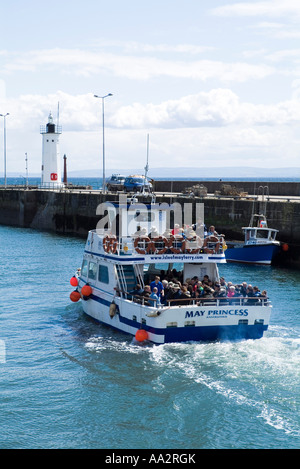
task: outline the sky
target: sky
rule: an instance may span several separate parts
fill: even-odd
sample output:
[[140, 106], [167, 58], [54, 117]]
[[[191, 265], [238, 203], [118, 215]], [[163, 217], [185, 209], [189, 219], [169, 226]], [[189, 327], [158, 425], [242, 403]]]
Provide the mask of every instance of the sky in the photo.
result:
[[[0, 114], [6, 114], [6, 140], [7, 172], [25, 174], [25, 153], [27, 153], [29, 174], [40, 174], [42, 157], [42, 139], [39, 126], [47, 124], [50, 111], [57, 123], [59, 106], [59, 123], [62, 127], [60, 142], [60, 156], [67, 155], [68, 171], [91, 171], [91, 175], [102, 175], [102, 100], [93, 96], [113, 94], [104, 100], [105, 116], [105, 160], [107, 171], [139, 168], [143, 171], [147, 156], [147, 139], [149, 134], [149, 176], [152, 168], [208, 168], [230, 167], [285, 168], [300, 167], [300, 0], [294, 0], [181, 0], [125, 0], [70, 0], [43, 2], [39, 0], [0, 0]], [[4, 150], [4, 119], [0, 116], [0, 176], [3, 176]]]

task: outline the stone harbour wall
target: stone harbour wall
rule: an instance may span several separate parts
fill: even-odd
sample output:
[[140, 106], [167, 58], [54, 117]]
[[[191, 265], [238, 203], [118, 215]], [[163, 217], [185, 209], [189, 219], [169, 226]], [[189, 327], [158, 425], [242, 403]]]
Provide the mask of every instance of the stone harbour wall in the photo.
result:
[[[111, 194], [104, 195], [96, 191], [55, 191], [36, 189], [32, 190], [18, 189], [0, 189], [0, 224], [48, 231], [68, 235], [86, 237], [89, 230], [95, 229], [101, 217], [96, 214], [97, 205], [106, 201], [118, 201], [117, 195]], [[262, 207], [261, 202], [248, 199], [225, 198], [219, 197], [200, 198], [169, 195], [156, 196], [156, 203], [170, 203], [177, 202], [183, 205], [188, 203], [192, 205], [194, 216], [197, 203], [204, 203], [204, 216], [206, 225], [214, 224], [218, 233], [224, 233], [228, 240], [242, 240], [241, 228], [249, 224], [252, 212], [261, 213]], [[286, 257], [290, 263], [300, 265], [300, 200], [270, 200], [266, 206], [266, 214], [269, 226], [279, 230], [278, 239], [290, 247]], [[151, 204], [151, 198], [139, 198], [140, 202]]]

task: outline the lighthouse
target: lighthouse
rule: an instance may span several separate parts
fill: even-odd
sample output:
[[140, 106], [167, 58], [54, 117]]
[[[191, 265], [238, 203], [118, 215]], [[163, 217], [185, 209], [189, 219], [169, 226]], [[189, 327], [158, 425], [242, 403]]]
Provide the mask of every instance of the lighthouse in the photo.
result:
[[59, 136], [62, 132], [61, 131], [61, 126], [55, 125], [53, 119], [51, 112], [50, 112], [46, 126], [41, 126], [40, 132], [43, 136], [42, 157], [42, 166], [41, 183], [41, 187], [46, 188], [59, 188], [64, 186], [61, 180], [61, 166], [59, 150]]

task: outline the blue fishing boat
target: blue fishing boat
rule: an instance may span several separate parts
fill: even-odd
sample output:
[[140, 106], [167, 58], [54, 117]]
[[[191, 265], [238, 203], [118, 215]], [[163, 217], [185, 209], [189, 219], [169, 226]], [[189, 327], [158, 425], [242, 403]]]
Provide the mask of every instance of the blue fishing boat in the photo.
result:
[[252, 214], [249, 226], [242, 228], [244, 235], [244, 241], [227, 242], [227, 249], [225, 252], [226, 261], [231, 262], [255, 264], [261, 264], [270, 265], [280, 250], [280, 242], [276, 240], [278, 230], [268, 227], [265, 215]]

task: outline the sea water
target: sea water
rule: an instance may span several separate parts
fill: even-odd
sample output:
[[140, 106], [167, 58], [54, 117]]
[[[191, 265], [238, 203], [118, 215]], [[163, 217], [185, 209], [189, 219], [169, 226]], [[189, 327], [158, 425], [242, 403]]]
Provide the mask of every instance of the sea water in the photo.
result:
[[299, 319], [300, 313], [300, 271], [264, 266], [221, 265], [220, 274], [235, 283], [246, 281], [267, 290], [273, 304], [270, 327], [262, 339], [231, 342], [177, 344], [135, 346], [130, 336], [96, 323], [83, 314], [80, 302], [75, 304], [68, 298], [72, 290], [69, 280], [81, 263], [85, 240], [61, 236], [32, 230], [0, 226], [1, 282], [0, 323], [0, 425], [0, 448], [30, 448], [177, 449], [293, 449], [299, 447], [300, 427], [299, 407], [300, 401]]

